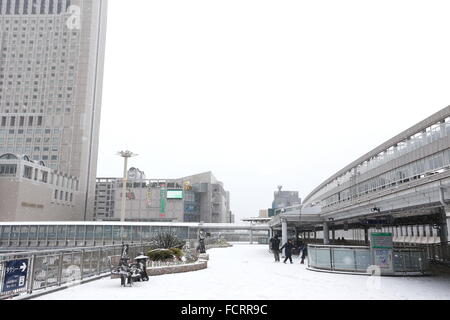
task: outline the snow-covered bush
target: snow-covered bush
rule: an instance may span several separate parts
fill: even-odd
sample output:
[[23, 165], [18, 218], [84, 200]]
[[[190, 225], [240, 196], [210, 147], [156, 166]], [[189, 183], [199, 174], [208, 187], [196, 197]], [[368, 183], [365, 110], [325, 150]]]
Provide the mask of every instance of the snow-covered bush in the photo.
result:
[[185, 244], [185, 241], [182, 240], [177, 237], [175, 233], [171, 232], [166, 232], [162, 233], [159, 233], [154, 237], [151, 240], [152, 243], [154, 247], [154, 249], [159, 248], [169, 249], [172, 248], [177, 248], [181, 249]]
[[151, 261], [162, 261], [173, 260], [175, 256], [174, 255], [172, 251], [168, 249], [153, 249], [155, 250], [150, 250], [147, 254], [147, 255]]

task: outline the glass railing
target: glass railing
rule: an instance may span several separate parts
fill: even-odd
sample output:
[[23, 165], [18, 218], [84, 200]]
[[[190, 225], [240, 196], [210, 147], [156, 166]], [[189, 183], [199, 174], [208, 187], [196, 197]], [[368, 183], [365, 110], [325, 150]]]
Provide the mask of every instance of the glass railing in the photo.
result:
[[[0, 299], [22, 294], [26, 293], [30, 294], [34, 291], [62, 285], [69, 282], [82, 281], [89, 278], [109, 274], [111, 270], [110, 257], [120, 255], [122, 251], [122, 245], [113, 246], [91, 247], [67, 249], [18, 252], [7, 254], [0, 254], [0, 283], [4, 284], [5, 269], [16, 261], [25, 263], [26, 270], [26, 275], [22, 284], [9, 290], [4, 287], [0, 293]], [[152, 248], [150, 244], [145, 243], [141, 244], [129, 244], [129, 257], [139, 256], [139, 252], [146, 252]]]
[[[371, 269], [372, 265], [371, 260], [370, 248], [363, 246], [342, 246], [320, 245], [308, 245], [308, 266], [313, 269], [348, 272], [353, 273], [358, 273], [371, 274]], [[426, 274], [429, 270], [429, 264], [426, 251], [418, 248], [394, 248], [393, 257], [394, 273], [397, 275], [412, 273], [419, 273]]]

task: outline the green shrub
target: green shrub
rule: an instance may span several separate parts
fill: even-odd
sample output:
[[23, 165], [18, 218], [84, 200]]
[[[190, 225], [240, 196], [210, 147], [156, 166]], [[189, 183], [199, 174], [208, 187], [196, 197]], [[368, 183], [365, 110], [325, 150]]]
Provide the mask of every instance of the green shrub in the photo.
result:
[[183, 255], [183, 251], [181, 249], [177, 248], [171, 248], [169, 249], [174, 256], [180, 260]]
[[174, 258], [174, 255], [172, 251], [168, 249], [159, 249], [155, 250], [152, 250], [147, 253], [147, 255], [151, 261], [166, 261]]

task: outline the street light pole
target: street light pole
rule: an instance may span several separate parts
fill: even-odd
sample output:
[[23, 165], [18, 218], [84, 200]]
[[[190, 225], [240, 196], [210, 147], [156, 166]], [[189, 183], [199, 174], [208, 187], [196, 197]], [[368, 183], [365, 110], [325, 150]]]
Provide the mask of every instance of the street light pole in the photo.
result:
[[138, 155], [133, 153], [132, 152], [127, 150], [128, 151], [121, 151], [117, 154], [124, 158], [124, 168], [123, 181], [122, 190], [121, 211], [121, 222], [125, 222], [125, 218], [126, 200], [126, 196], [127, 174], [127, 166], [128, 158], [133, 157]]

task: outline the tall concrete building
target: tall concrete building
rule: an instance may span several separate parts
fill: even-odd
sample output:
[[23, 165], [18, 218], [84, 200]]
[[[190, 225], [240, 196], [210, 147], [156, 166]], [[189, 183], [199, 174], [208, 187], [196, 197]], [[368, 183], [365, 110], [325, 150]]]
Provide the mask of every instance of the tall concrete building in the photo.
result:
[[103, 70], [105, 45], [107, 0], [0, 0], [0, 154], [24, 154], [29, 156], [32, 161], [43, 162], [47, 167], [79, 180], [80, 205], [74, 206], [72, 215], [61, 215], [60, 220], [92, 220], [96, 177]]

